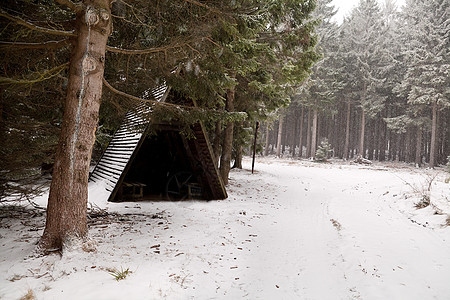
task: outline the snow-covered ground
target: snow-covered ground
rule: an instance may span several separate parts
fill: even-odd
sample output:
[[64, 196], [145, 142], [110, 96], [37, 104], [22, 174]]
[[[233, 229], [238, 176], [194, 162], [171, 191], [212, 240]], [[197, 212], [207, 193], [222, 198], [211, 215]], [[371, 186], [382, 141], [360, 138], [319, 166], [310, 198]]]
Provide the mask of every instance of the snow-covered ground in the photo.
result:
[[[222, 201], [95, 203], [110, 214], [90, 219], [91, 245], [65, 252], [61, 258], [58, 254], [41, 257], [33, 255], [33, 250], [43, 230], [44, 215], [25, 210], [12, 212], [15, 218], [5, 217], [9, 211], [2, 207], [0, 229], [0, 299], [18, 299], [28, 293], [33, 293], [36, 299], [400, 299], [450, 299], [450, 225], [450, 183], [444, 183], [448, 175], [442, 171], [416, 169], [403, 165], [390, 166], [378, 164], [363, 166], [340, 162], [321, 164], [305, 161], [259, 158], [256, 165], [256, 173], [251, 175], [249, 159], [244, 161], [244, 170], [232, 170], [228, 198]], [[432, 206], [417, 210], [413, 205], [429, 192]], [[126, 270], [132, 271], [122, 280], [116, 281], [110, 272]], [[45, 196], [36, 202], [45, 202]]]

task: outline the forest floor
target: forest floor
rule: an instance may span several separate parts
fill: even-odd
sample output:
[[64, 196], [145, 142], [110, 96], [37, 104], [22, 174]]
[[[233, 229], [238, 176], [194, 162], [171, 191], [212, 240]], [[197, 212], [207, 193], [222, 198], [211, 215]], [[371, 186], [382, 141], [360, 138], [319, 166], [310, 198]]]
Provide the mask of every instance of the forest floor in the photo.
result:
[[[449, 175], [442, 170], [419, 169], [403, 164], [374, 164], [366, 166], [339, 161], [321, 164], [301, 160], [257, 158], [255, 175], [250, 173], [251, 160], [245, 159], [243, 170], [232, 170], [228, 189], [229, 199], [219, 201], [94, 203], [98, 213], [89, 219], [91, 242], [80, 248], [67, 249], [63, 255], [39, 256], [33, 253], [43, 229], [45, 220], [43, 213], [32, 209], [3, 206], [0, 211], [0, 299], [19, 299], [27, 294], [32, 299], [318, 299], [450, 299], [450, 183], [445, 182]], [[420, 209], [415, 206], [425, 197], [431, 198], [431, 205]], [[34, 199], [39, 205], [46, 205], [44, 196]]]

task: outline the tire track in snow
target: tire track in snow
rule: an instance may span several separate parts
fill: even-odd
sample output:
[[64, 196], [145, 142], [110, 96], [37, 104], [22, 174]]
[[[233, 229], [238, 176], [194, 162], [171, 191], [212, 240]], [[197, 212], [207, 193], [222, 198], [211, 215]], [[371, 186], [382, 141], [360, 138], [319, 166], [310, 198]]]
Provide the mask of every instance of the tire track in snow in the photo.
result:
[[299, 299], [326, 299], [331, 295], [336, 295], [336, 299], [344, 299], [353, 298], [353, 294], [359, 295], [355, 288], [347, 284], [345, 271], [344, 260], [339, 248], [340, 237], [330, 220], [332, 218], [329, 213], [330, 193], [329, 189], [330, 181], [322, 178], [317, 178], [293, 166], [287, 166], [277, 173], [269, 167], [263, 170], [272, 174], [271, 178], [276, 178], [273, 183], [280, 186], [286, 186], [285, 192], [277, 197], [284, 209], [273, 213], [273, 219], [282, 220], [277, 230], [289, 232], [292, 241], [286, 241], [275, 235], [271, 235], [270, 239], [286, 248], [291, 257], [297, 257], [297, 262], [281, 261], [276, 263], [289, 265], [284, 266], [286, 272], [295, 273], [288, 268], [298, 269], [298, 278], [291, 278], [290, 286], [298, 291]]

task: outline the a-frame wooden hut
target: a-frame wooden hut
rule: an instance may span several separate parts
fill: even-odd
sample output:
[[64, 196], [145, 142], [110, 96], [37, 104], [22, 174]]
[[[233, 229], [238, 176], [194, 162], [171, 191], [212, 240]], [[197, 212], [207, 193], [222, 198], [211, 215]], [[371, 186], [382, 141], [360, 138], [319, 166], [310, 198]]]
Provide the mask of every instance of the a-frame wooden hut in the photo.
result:
[[[202, 200], [224, 199], [228, 197], [224, 185], [214, 162], [212, 149], [202, 123], [196, 123], [193, 127], [194, 138], [187, 138], [179, 132], [179, 127], [174, 124], [156, 124], [150, 119], [145, 119], [142, 114], [151, 112], [150, 105], [142, 104], [139, 108], [128, 112], [123, 122], [114, 135], [101, 158], [90, 175], [89, 181], [103, 184], [108, 192], [104, 194], [108, 201], [118, 201], [134, 199], [165, 200], [204, 199]], [[163, 102], [168, 98], [175, 98], [169, 87], [163, 85], [151, 92], [157, 101]], [[151, 126], [152, 131], [151, 135], [146, 134]]]

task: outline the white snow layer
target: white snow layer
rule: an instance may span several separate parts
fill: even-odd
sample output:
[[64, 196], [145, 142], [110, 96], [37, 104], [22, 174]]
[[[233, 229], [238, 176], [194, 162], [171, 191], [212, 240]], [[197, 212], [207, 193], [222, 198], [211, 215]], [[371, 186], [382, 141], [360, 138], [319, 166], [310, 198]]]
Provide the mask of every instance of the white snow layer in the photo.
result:
[[[450, 225], [450, 184], [444, 182], [448, 174], [433, 170], [416, 169], [401, 165], [382, 165], [360, 166], [341, 163], [319, 164], [306, 161], [258, 158], [255, 175], [250, 173], [250, 160], [244, 160], [244, 170], [232, 170], [228, 190], [229, 198], [221, 201], [95, 203], [96, 194], [104, 192], [101, 186], [95, 187], [89, 199], [97, 206], [108, 210], [110, 216], [90, 220], [90, 236], [96, 249], [89, 245], [67, 251], [62, 255], [37, 256], [32, 254], [44, 226], [44, 217], [2, 218], [0, 225], [0, 299], [17, 299], [31, 292], [38, 299], [403, 299], [450, 299]], [[427, 192], [430, 181], [431, 206], [421, 209], [413, 207]], [[116, 281], [111, 274], [115, 270], [131, 270], [124, 280]]]

